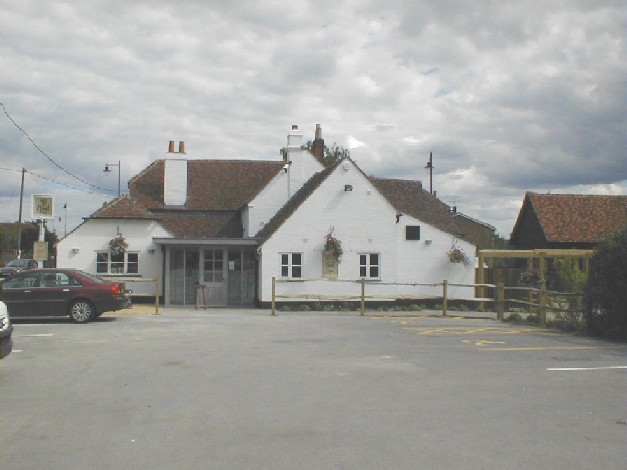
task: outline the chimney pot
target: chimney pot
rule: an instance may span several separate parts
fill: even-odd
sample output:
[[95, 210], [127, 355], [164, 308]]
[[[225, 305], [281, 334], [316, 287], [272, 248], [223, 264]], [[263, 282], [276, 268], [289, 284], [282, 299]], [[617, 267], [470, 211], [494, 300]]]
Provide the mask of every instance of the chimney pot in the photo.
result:
[[179, 141], [179, 153], [181, 153], [185, 154], [185, 145], [184, 141]]
[[322, 138], [321, 129], [321, 124], [316, 124], [315, 135], [315, 139], [320, 139]]
[[168, 153], [174, 153], [174, 141], [169, 141]]

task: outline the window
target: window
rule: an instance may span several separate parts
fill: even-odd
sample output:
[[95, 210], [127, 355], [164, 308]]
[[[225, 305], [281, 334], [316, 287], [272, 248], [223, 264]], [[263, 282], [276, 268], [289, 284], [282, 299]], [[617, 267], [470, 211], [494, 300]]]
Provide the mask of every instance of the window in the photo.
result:
[[281, 277], [290, 278], [302, 278], [302, 253], [284, 253], [279, 256], [281, 256]]
[[406, 226], [406, 240], [420, 240], [420, 226]]
[[369, 253], [367, 254], [360, 254], [360, 277], [369, 279], [380, 278], [380, 255], [376, 253]]
[[211, 283], [224, 282], [224, 250], [220, 248], [221, 249], [204, 249], [204, 271], [203, 276], [204, 282]]
[[12, 279], [8, 280], [3, 283], [3, 288], [7, 289], [12, 288], [24, 288], [39, 287], [39, 273], [22, 273], [15, 275]]
[[97, 273], [104, 274], [137, 274], [139, 271], [139, 253], [126, 252], [112, 255], [108, 252], [97, 252], [97, 257], [96, 261]]

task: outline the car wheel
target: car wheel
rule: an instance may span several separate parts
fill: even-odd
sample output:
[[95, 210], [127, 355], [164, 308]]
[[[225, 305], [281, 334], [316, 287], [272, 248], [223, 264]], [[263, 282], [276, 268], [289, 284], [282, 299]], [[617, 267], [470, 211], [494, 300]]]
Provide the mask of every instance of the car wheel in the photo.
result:
[[78, 323], [85, 323], [91, 320], [95, 315], [95, 311], [93, 305], [89, 302], [85, 300], [77, 300], [72, 303], [70, 309], [70, 317], [73, 322]]

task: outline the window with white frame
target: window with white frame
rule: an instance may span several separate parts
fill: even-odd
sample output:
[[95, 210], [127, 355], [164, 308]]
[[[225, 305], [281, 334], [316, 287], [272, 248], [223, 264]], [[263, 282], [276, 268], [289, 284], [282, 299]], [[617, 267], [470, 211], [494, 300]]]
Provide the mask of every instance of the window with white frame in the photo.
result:
[[97, 259], [96, 261], [97, 273], [102, 274], [137, 274], [139, 271], [139, 254], [136, 252], [125, 252], [116, 254], [112, 254], [107, 251], [96, 253]]
[[281, 277], [288, 278], [302, 278], [302, 253], [280, 253], [281, 265]]
[[380, 254], [376, 253], [367, 253], [359, 255], [360, 261], [360, 277], [368, 279], [376, 279], [380, 278]]

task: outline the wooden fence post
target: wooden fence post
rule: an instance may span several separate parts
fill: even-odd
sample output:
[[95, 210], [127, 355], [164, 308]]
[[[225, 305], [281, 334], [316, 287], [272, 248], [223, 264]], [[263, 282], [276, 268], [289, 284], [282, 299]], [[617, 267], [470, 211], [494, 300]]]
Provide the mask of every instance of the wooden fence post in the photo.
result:
[[443, 285], [442, 283], [443, 289], [443, 316], [447, 316], [447, 284], [448, 284], [447, 280], [443, 280]]
[[548, 297], [546, 286], [543, 284], [540, 288], [538, 295], [538, 307], [539, 323], [541, 327], [546, 327], [546, 308]]
[[505, 301], [504, 282], [499, 282], [496, 286], [495, 298], [496, 308], [497, 320], [504, 321], [504, 307]]
[[159, 300], [160, 296], [159, 289], [159, 275], [157, 275], [155, 281], [155, 303], [156, 315], [160, 315], [159, 308], [160, 304]]
[[276, 277], [272, 277], [272, 310], [271, 315], [274, 316], [276, 315], [275, 301], [276, 283]]
[[360, 316], [364, 316], [365, 312], [365, 278], [361, 278], [361, 288], [360, 309]]

